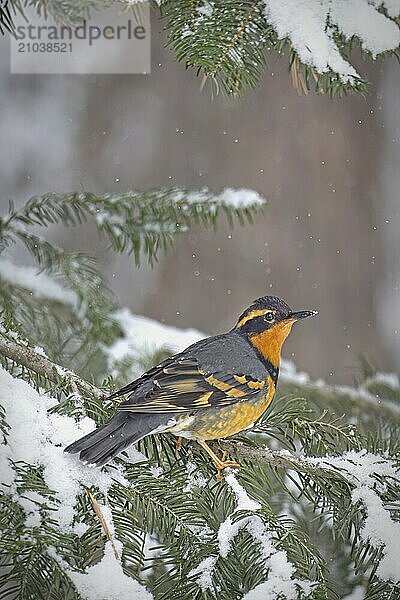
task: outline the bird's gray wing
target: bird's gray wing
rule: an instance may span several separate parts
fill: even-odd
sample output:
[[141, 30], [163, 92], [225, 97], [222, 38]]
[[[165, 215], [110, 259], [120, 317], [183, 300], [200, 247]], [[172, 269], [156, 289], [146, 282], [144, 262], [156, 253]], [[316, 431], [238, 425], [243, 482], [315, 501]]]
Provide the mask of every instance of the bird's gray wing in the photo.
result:
[[191, 346], [187, 350], [168, 359], [142, 376], [139, 380], [123, 389], [131, 393], [128, 399], [119, 406], [118, 410], [142, 413], [167, 413], [190, 412], [196, 409], [229, 405], [254, 396], [268, 386], [265, 369], [255, 355], [247, 352], [247, 346], [243, 347], [243, 352], [235, 339], [230, 340], [223, 336], [216, 336], [196, 345]]

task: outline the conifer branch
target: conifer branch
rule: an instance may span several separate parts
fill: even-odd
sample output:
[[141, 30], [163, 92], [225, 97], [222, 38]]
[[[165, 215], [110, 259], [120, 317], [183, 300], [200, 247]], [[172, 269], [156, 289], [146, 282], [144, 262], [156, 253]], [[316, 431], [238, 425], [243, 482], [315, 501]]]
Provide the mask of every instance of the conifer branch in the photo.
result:
[[[125, 585], [136, 585], [146, 573], [146, 584], [156, 598], [239, 598], [262, 581], [269, 585], [274, 576], [270, 557], [281, 558], [287, 570], [289, 586], [311, 581], [310, 600], [337, 600], [370, 574], [368, 600], [379, 600], [395, 588], [385, 574], [385, 550], [392, 551], [393, 544], [384, 527], [379, 530], [383, 540], [368, 534], [375, 510], [389, 527], [397, 527], [399, 484], [396, 469], [400, 393], [397, 376], [381, 374], [364, 365], [364, 380], [359, 387], [342, 389], [312, 382], [287, 366], [274, 402], [263, 418], [247, 435], [219, 443], [242, 463], [236, 477], [227, 470], [225, 484], [216, 482], [214, 467], [196, 443], [186, 443], [177, 458], [173, 435], [150, 435], [138, 443], [141, 454], [133, 447], [100, 470], [81, 465], [76, 458], [64, 456], [63, 447], [92, 427], [109, 419], [115, 407], [101, 400], [101, 390], [87, 380], [100, 384], [108, 369], [122, 385], [160, 360], [147, 356], [140, 336], [130, 334], [128, 325], [135, 317], [120, 319], [92, 260], [77, 253], [65, 253], [30, 231], [31, 226], [46, 227], [50, 222], [73, 226], [91, 217], [114, 251], [155, 258], [165, 239], [195, 222], [214, 227], [218, 212], [225, 213], [229, 222], [248, 222], [261, 206], [257, 193], [234, 195], [231, 189], [215, 197], [203, 190], [198, 193], [172, 190], [117, 195], [46, 194], [0, 220], [0, 248], [19, 242], [26, 246], [44, 273], [2, 260], [0, 361], [10, 373], [1, 370], [0, 430], [4, 439], [8, 481], [0, 498], [0, 561], [14, 564], [0, 585], [0, 599], [7, 595], [11, 586], [27, 600], [34, 597], [79, 598], [79, 582], [99, 572], [111, 557]], [[154, 353], [168, 349], [169, 329], [160, 324]], [[205, 591], [196, 573], [203, 561], [212, 566]], [[122, 340], [128, 349], [119, 362], [106, 361], [117, 354], [112, 345]], [[50, 359], [34, 345], [46, 343], [52, 330], [56, 343], [45, 349]], [[157, 556], [147, 554], [148, 536], [153, 536]], [[228, 534], [229, 554], [221, 551], [221, 536]], [[335, 559], [333, 564], [326, 562], [325, 546]], [[82, 347], [98, 354], [93, 357], [81, 352]], [[114, 383], [111, 377], [103, 384], [110, 390]], [[382, 411], [388, 428], [380, 429]], [[191, 344], [184, 333], [179, 344]], [[34, 390], [46, 389], [45, 397]], [[194, 0], [193, 11], [201, 0]], [[69, 361], [69, 350], [76, 355]]]
[[327, 480], [331, 480], [335, 482], [346, 482], [339, 473], [325, 468], [319, 464], [311, 464], [300, 457], [297, 457], [287, 451], [274, 451], [258, 446], [245, 444], [241, 441], [237, 440], [223, 440], [220, 445], [231, 455], [237, 457], [239, 461], [243, 459], [247, 461], [256, 461], [268, 466], [279, 469], [294, 469], [299, 472], [303, 472], [311, 476], [323, 477]]
[[[138, 567], [143, 564], [143, 551], [137, 540], [138, 532], [156, 533], [164, 550], [158, 562], [162, 575], [154, 585], [158, 597], [167, 597], [171, 590], [181, 589], [181, 597], [192, 597], [196, 590], [196, 582], [186, 576], [193, 567], [193, 561], [198, 563], [211, 552], [218, 552], [213, 545], [217, 532], [206, 529], [215, 522], [214, 507], [219, 506], [228, 516], [232, 510], [229, 486], [208, 484], [195, 492], [186, 493], [187, 477], [186, 462], [175, 458], [168, 438], [146, 440], [146, 453], [150, 461], [161, 460], [160, 464], [170, 469], [159, 479], [148, 472], [147, 464], [137, 465], [122, 460], [125, 482], [116, 479], [108, 494], [115, 525], [118, 529], [117, 539], [125, 546], [122, 558], [129, 556]], [[354, 559], [359, 567], [365, 570], [369, 564], [379, 564], [379, 547], [373, 547], [360, 537], [363, 523], [359, 504], [353, 503], [352, 492], [354, 486], [349, 474], [322, 457], [318, 459], [301, 458], [285, 450], [278, 451], [256, 446], [261, 441], [239, 440], [221, 441], [223, 448], [243, 461], [238, 476], [262, 506], [260, 516], [275, 533], [275, 539], [282, 544], [289, 557], [304, 576], [316, 566], [305, 558], [314, 546], [307, 534], [296, 530], [297, 526], [291, 519], [280, 521], [269, 506], [269, 486], [276, 490], [276, 483], [301, 507], [301, 497], [312, 504], [321, 522], [323, 513], [332, 514], [338, 539], [355, 544]], [[58, 382], [60, 378], [66, 379], [71, 388], [95, 398], [101, 397], [101, 391], [79, 377], [72, 371], [68, 371], [0, 331], [0, 354], [27, 369], [35, 372], [46, 380]], [[33, 465], [18, 466], [20, 485], [29, 489], [37, 489], [44, 496], [51, 493], [37, 481], [41, 478]], [[382, 500], [389, 508], [398, 495], [398, 482], [389, 477], [381, 478], [378, 474], [375, 479], [378, 491], [383, 490]], [[323, 425], [336, 431], [335, 435], [347, 437], [346, 430], [333, 423], [324, 423], [309, 419], [299, 431], [300, 441], [312, 435], [313, 427], [318, 428], [321, 438], [325, 435]], [[98, 556], [101, 533], [96, 529], [87, 539], [79, 552], [70, 550], [75, 565], [86, 559], [88, 548]], [[236, 561], [236, 555], [257, 564], [257, 548], [245, 537], [237, 541], [230, 560]], [[323, 558], [317, 558], [317, 568], [321, 589], [313, 598], [337, 598], [334, 594], [323, 595], [330, 585], [323, 572]], [[195, 453], [199, 477], [204, 472], [211, 473], [213, 468], [195, 444], [190, 444], [190, 451]], [[216, 563], [216, 581], [220, 582], [225, 576], [225, 562], [219, 559]], [[258, 466], [272, 468], [276, 482], [265, 474]], [[206, 539], [199, 539], [195, 528], [208, 530]], [[384, 587], [374, 579], [372, 584], [374, 589], [387, 591], [389, 584]], [[166, 575], [161, 566], [171, 564], [178, 565]], [[98, 503], [92, 490], [88, 495], [92, 508]], [[3, 543], [10, 553], [16, 551], [8, 538]], [[106, 538], [112, 537], [110, 528], [101, 521]], [[298, 495], [293, 492], [287, 484], [292, 480], [298, 488]], [[258, 575], [253, 574], [252, 583], [262, 575], [263, 568], [260, 562]], [[160, 456], [150, 449], [160, 443]], [[355, 435], [353, 448], [360, 448]], [[278, 412], [275, 417], [278, 428], [280, 417]], [[85, 522], [92, 519], [85, 511]], [[292, 478], [291, 472], [297, 474], [298, 480]], [[295, 415], [289, 412], [288, 422]], [[275, 422], [271, 415], [270, 419], [272, 428]], [[33, 552], [40, 553], [37, 548], [32, 547]], [[262, 424], [255, 432], [262, 431]]]
[[[26, 277], [27, 268], [23, 266], [24, 276], [14, 282], [14, 270], [18, 273], [18, 266], [8, 265], [5, 278], [1, 270], [0, 309], [2, 316], [20, 325], [24, 337], [44, 347], [49, 356], [83, 375], [101, 379], [105, 368], [104, 347], [113, 343], [121, 333], [113, 315], [117, 307], [112, 293], [99, 270], [95, 258], [80, 252], [66, 252], [32, 231], [33, 226], [45, 228], [50, 224], [58, 224], [73, 228], [91, 219], [96, 226], [99, 236], [106, 239], [114, 252], [133, 254], [138, 267], [143, 254], [151, 264], [157, 259], [160, 251], [169, 249], [175, 237], [195, 223], [214, 228], [220, 213], [225, 215], [231, 227], [237, 221], [241, 224], [252, 221], [253, 216], [264, 208], [264, 200], [254, 191], [245, 189], [235, 190], [227, 188], [217, 194], [204, 189], [194, 191], [175, 188], [168, 189], [97, 195], [87, 192], [59, 194], [51, 193], [32, 198], [18, 210], [11, 206], [8, 215], [0, 218], [0, 252], [18, 243], [24, 245], [37, 263], [43, 281], [39, 281], [33, 296], [29, 290], [24, 291], [24, 280], [29, 281], [38, 274], [33, 267]], [[62, 285], [55, 297], [46, 298], [47, 283], [53, 288], [60, 281]], [[48, 310], [42, 311], [38, 297], [43, 298]], [[66, 300], [65, 307], [59, 306], [64, 293]], [[98, 358], [96, 373], [93, 365]], [[23, 302], [16, 301], [19, 296]]]
[[[22, 345], [7, 337], [4, 333], [0, 332], [0, 353], [7, 358], [46, 379], [58, 383], [61, 378], [65, 380], [74, 388], [95, 398], [101, 398], [105, 395], [100, 389], [86, 381], [73, 372], [62, 367], [25, 345]], [[239, 440], [222, 440], [222, 446], [227, 452], [245, 460], [260, 462], [271, 467], [287, 469], [294, 468], [298, 471], [332, 480], [336, 482], [345, 480], [339, 474], [318, 464], [313, 465], [299, 457], [293, 455], [287, 451], [274, 451], [258, 446], [246, 444]]]
[[347, 386], [333, 386], [326, 383], [323, 384], [309, 381], [301, 385], [286, 380], [282, 376], [281, 388], [285, 393], [296, 394], [301, 390], [301, 394], [306, 394], [308, 399], [316, 399], [320, 405], [322, 400], [329, 406], [334, 398], [339, 410], [349, 411], [353, 403], [358, 412], [365, 412], [365, 414], [375, 413], [377, 416], [382, 415], [382, 411], [387, 412], [394, 421], [400, 421], [400, 390], [395, 391], [386, 387], [382, 382], [377, 382], [374, 387], [374, 376], [371, 377], [366, 379], [358, 389]]
[[[31, 198], [21, 209], [15, 211], [12, 207], [8, 216], [0, 220], [0, 246], [9, 246], [16, 238], [22, 241], [46, 266], [49, 256], [54, 257], [59, 250], [26, 231], [27, 227], [34, 225], [43, 227], [57, 223], [69, 227], [76, 226], [92, 219], [96, 226], [100, 237], [104, 238], [114, 252], [133, 254], [136, 264], [140, 264], [141, 252], [145, 255], [151, 265], [157, 258], [160, 250], [165, 250], [170, 247], [175, 236], [185, 231], [193, 224], [201, 224], [207, 227], [215, 227], [218, 215], [224, 213], [231, 228], [236, 220], [241, 224], [252, 222], [254, 215], [263, 210], [266, 201], [255, 192], [247, 190], [234, 190], [227, 188], [219, 193], [214, 193], [205, 188], [194, 191], [177, 188], [143, 191], [130, 191], [125, 193], [97, 195], [86, 191], [61, 194], [51, 193]], [[74, 258], [76, 262], [85, 259], [84, 255], [78, 253]], [[86, 257], [87, 263], [90, 257]]]
[[[341, 96], [351, 92], [365, 93], [369, 84], [358, 74], [351, 61], [352, 52], [357, 49], [366, 60], [375, 61], [379, 57], [394, 56], [399, 60], [398, 27], [399, 8], [394, 2], [363, 2], [357, 11], [355, 3], [335, 1], [322, 4], [316, 0], [297, 6], [295, 2], [278, 3], [267, 0], [169, 0], [152, 0], [151, 5], [153, 10], [164, 19], [168, 45], [172, 48], [178, 61], [183, 62], [187, 68], [193, 68], [204, 82], [210, 78], [217, 89], [229, 94], [238, 94], [248, 87], [253, 88], [259, 84], [266, 68], [266, 52], [286, 57], [294, 86], [301, 93], [307, 93], [313, 85], [317, 92]], [[115, 3], [110, 0], [30, 0], [29, 4], [41, 15], [53, 17], [56, 22], [69, 26], [80, 23], [90, 17], [90, 11], [104, 9]], [[15, 33], [15, 14], [24, 14], [25, 3], [20, 0], [0, 0], [0, 33], [8, 32]], [[127, 4], [135, 13], [135, 6], [139, 0], [133, 0]], [[378, 37], [373, 34], [374, 29], [381, 31]]]
[[46, 380], [49, 380], [57, 384], [62, 380], [66, 381], [73, 389], [77, 389], [84, 394], [86, 394], [90, 397], [100, 398], [105, 395], [98, 388], [84, 380], [72, 371], [64, 368], [49, 359], [45, 356], [36, 352], [28, 346], [19, 343], [8, 337], [2, 332], [0, 332], [0, 354], [1, 354], [15, 363], [35, 373]]

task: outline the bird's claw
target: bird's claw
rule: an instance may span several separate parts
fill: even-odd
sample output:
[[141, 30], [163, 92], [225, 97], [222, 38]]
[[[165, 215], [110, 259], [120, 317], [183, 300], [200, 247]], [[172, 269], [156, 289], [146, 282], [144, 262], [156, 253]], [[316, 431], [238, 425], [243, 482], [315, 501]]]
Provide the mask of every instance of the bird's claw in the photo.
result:
[[223, 453], [222, 459], [217, 462], [219, 463], [216, 463], [217, 471], [217, 478], [219, 481], [223, 480], [223, 473], [222, 473], [225, 468], [240, 468], [240, 464], [236, 461], [232, 460], [226, 460], [227, 454], [226, 450]]
[[220, 482], [223, 478], [223, 474], [222, 473], [225, 468], [233, 467], [234, 468], [240, 468], [240, 464], [233, 460], [226, 460], [227, 454], [226, 450], [223, 453], [221, 459], [217, 456], [204, 440], [196, 440], [203, 448], [212, 459], [217, 469], [217, 478]]

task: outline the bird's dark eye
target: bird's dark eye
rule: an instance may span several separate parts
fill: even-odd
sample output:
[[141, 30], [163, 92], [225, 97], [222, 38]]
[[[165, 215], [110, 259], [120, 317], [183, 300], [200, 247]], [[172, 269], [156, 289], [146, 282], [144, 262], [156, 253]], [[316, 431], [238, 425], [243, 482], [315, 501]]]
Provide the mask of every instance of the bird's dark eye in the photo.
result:
[[274, 319], [274, 314], [270, 312], [271, 313], [267, 313], [264, 317], [264, 320], [268, 322], [272, 322]]

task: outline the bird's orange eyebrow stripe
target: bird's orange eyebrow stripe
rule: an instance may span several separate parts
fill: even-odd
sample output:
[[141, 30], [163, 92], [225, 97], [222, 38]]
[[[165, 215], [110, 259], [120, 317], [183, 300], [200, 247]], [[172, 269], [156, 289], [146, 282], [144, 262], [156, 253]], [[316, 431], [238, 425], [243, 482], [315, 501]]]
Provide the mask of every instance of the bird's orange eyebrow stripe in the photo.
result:
[[260, 309], [256, 310], [251, 311], [246, 315], [237, 323], [236, 328], [238, 328], [242, 326], [247, 322], [252, 319], [256, 317], [261, 316], [273, 311], [265, 309]]

